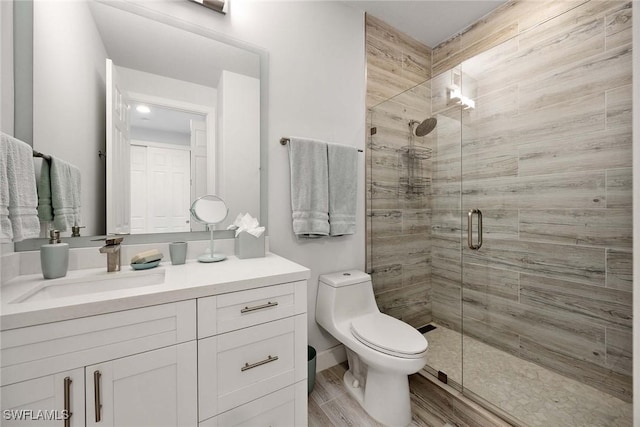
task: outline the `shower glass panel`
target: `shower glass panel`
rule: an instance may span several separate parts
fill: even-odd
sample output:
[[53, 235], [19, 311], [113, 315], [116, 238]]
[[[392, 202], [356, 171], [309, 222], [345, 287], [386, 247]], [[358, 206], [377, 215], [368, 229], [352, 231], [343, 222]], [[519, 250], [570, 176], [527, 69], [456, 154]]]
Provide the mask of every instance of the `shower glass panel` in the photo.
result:
[[[603, 4], [588, 25], [569, 20], [587, 13], [575, 10], [511, 39], [460, 64], [462, 108], [461, 125], [462, 212], [459, 221], [462, 231], [462, 361], [464, 393], [519, 424], [533, 426], [631, 426], [631, 234], [631, 113], [630, 92], [631, 61], [629, 44], [603, 44], [605, 15], [615, 14], [622, 4]], [[482, 213], [482, 247], [471, 249], [468, 240], [476, 247], [479, 237], [478, 215], [474, 213], [470, 230], [467, 214], [474, 209]], [[581, 31], [588, 31], [591, 36], [582, 38]]]
[[[372, 278], [378, 306], [382, 312], [402, 320], [418, 329], [429, 324], [433, 321], [433, 301], [431, 257], [433, 244], [431, 219], [432, 211], [432, 176], [434, 172], [432, 158], [439, 129], [448, 127], [446, 121], [437, 115], [433, 121], [431, 110], [431, 82], [427, 81], [369, 109], [369, 145], [367, 151], [367, 266]], [[456, 326], [460, 327], [460, 294], [449, 297], [448, 302], [455, 306]], [[455, 264], [460, 265], [460, 247], [455, 252]], [[459, 209], [460, 197], [458, 180], [457, 202], [453, 208]], [[455, 145], [459, 159], [460, 142], [459, 137]], [[455, 347], [460, 348], [460, 335]], [[460, 374], [460, 362], [455, 369]], [[459, 270], [456, 282], [460, 282]]]

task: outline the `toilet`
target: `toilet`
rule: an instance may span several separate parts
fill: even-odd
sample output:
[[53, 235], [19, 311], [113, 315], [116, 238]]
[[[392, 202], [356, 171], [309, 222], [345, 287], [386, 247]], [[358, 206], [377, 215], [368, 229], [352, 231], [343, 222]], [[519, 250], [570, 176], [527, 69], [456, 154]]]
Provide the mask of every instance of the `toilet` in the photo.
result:
[[374, 419], [388, 426], [407, 426], [411, 421], [411, 411], [408, 375], [415, 373], [425, 366], [428, 343], [422, 334], [408, 324], [380, 312], [375, 301], [371, 278], [368, 274], [355, 270], [320, 275], [316, 306], [316, 322], [346, 347], [349, 361], [349, 369], [345, 374], [343, 380], [348, 391]]

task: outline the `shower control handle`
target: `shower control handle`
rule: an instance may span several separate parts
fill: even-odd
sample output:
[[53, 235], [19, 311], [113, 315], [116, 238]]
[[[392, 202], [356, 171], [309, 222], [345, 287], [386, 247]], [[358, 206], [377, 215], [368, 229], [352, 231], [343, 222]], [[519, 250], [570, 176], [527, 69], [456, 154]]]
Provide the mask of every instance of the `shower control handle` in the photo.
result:
[[[478, 250], [482, 245], [482, 212], [478, 209], [471, 209], [468, 213], [468, 247], [473, 250]], [[473, 218], [474, 214], [477, 216], [478, 220], [477, 244], [473, 244]]]

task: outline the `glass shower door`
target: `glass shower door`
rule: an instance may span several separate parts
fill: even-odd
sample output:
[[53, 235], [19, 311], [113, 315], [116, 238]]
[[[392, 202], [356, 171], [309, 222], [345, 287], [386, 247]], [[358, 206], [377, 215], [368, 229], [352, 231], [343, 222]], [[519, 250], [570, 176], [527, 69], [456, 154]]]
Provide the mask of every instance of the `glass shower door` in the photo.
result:
[[534, 426], [631, 425], [631, 417], [631, 168], [631, 122], [618, 116], [621, 109], [632, 108], [626, 97], [629, 93], [630, 62], [624, 49], [598, 49], [588, 52], [575, 39], [580, 28], [550, 21], [530, 32], [524, 33], [461, 64], [462, 137], [461, 154], [462, 199], [460, 221], [464, 243], [461, 262], [463, 353], [463, 392], [520, 424]]

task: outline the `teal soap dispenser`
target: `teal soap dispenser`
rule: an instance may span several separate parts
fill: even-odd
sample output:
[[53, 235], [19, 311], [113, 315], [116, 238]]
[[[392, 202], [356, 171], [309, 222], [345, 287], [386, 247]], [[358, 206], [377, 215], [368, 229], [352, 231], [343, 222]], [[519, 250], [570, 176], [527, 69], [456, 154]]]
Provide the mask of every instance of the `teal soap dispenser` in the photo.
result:
[[50, 235], [49, 244], [42, 245], [40, 251], [42, 273], [45, 279], [53, 279], [66, 276], [68, 268], [69, 256], [69, 247], [68, 243], [62, 243], [60, 239], [60, 232], [57, 230], [51, 230]]

